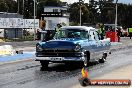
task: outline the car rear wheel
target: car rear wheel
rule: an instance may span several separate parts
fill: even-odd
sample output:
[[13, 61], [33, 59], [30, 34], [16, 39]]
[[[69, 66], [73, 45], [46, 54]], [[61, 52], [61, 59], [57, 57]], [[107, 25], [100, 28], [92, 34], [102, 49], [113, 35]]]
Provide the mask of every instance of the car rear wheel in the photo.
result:
[[105, 52], [100, 60], [99, 58], [99, 63], [102, 63], [106, 62], [107, 54]]
[[48, 68], [48, 66], [49, 62], [45, 61], [40, 61], [42, 68]]

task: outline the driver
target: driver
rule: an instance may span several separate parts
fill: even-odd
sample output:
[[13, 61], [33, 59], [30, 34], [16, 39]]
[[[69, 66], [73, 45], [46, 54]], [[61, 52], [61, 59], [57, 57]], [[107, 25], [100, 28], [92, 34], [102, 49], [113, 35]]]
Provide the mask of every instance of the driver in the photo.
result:
[[68, 38], [80, 38], [80, 32], [69, 32], [68, 34]]
[[80, 38], [80, 32], [75, 32], [74, 35], [75, 38]]

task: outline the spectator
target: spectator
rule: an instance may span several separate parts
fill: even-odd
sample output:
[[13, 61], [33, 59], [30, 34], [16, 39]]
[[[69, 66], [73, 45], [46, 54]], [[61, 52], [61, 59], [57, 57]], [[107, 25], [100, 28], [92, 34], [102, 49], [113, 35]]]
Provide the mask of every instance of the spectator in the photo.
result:
[[47, 30], [47, 32], [45, 36], [45, 41], [49, 41], [49, 40], [53, 39], [54, 35], [54, 31], [53, 34], [51, 30]]
[[128, 28], [124, 27], [121, 31], [122, 31], [122, 35], [123, 37], [127, 37], [128, 35]]
[[105, 32], [103, 25], [102, 24], [100, 28], [100, 32], [101, 40], [105, 39], [104, 38]]
[[118, 42], [120, 42], [121, 30], [122, 29], [118, 28], [117, 31]]
[[97, 24], [96, 25], [96, 26], [98, 34], [99, 35], [101, 40], [105, 39], [104, 38], [105, 32], [103, 26], [104, 25], [100, 25], [99, 23]]
[[8, 37], [8, 31], [6, 29], [4, 33], [5, 41]]
[[55, 29], [55, 30], [57, 34], [57, 38], [58, 38], [62, 36], [62, 32], [60, 32], [62, 26], [60, 25], [62, 24], [57, 24], [56, 28]]
[[128, 28], [129, 36], [131, 40], [132, 34], [132, 28]]
[[39, 29], [37, 29], [37, 34], [36, 32], [37, 38], [37, 40], [40, 40], [41, 38], [41, 33]]
[[63, 27], [59, 24], [57, 24], [57, 27], [55, 29], [56, 32], [59, 32], [61, 27]]

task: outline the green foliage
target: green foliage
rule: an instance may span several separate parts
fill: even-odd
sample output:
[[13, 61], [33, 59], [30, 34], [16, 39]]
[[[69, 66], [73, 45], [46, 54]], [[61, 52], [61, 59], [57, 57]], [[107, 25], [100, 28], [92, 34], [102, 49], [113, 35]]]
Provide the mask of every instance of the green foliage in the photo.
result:
[[74, 22], [70, 22], [69, 25], [72, 26], [79, 26], [79, 23]]
[[108, 3], [107, 1], [105, 4], [104, 2], [102, 7], [100, 7], [101, 9], [101, 18], [100, 22], [102, 23], [106, 23], [113, 24], [115, 21], [115, 4], [111, 2]]
[[[87, 5], [89, 4], [84, 3], [83, 5], [87, 8], [84, 9], [86, 10], [82, 9], [83, 14], [82, 17], [82, 23], [87, 23], [94, 24], [99, 22], [100, 23], [105, 23], [114, 24], [115, 22], [115, 3], [112, 2], [115, 0], [107, 0], [109, 1], [104, 0], [94, 1], [96, 0], [91, 0], [91, 4]], [[130, 4], [126, 4], [118, 3], [118, 25], [121, 25], [127, 27], [132, 27], [132, 16], [131, 18], [132, 14], [132, 5]], [[69, 9], [70, 15], [70, 21], [72, 22], [79, 23], [80, 17], [80, 13], [79, 4], [78, 2], [76, 3], [71, 4]]]
[[37, 14], [37, 18], [40, 19], [41, 19], [41, 14], [43, 13], [44, 7], [45, 6], [61, 6], [61, 1], [59, 0], [38, 0], [37, 8], [37, 12], [36, 12]]
[[60, 0], [45, 0], [45, 6], [60, 6], [60, 2], [61, 4]]
[[23, 15], [24, 13], [24, 18], [33, 18], [34, 14], [34, 0], [25, 0], [24, 3], [24, 10]]
[[[80, 21], [80, 6], [81, 4], [82, 18], [82, 25], [83, 23], [87, 23], [94, 24], [99, 22], [100, 23], [115, 23], [115, 3], [112, 2], [116, 0], [91, 0], [91, 4], [89, 4], [81, 2], [82, 3], [77, 2], [69, 5], [68, 12], [69, 10], [70, 15], [70, 19], [71, 25], [78, 25]], [[17, 0], [18, 2], [17, 2], [14, 0], [0, 0], [0, 12], [11, 12], [16, 13], [18, 10], [18, 3], [19, 1], [19, 13], [25, 16], [23, 17], [25, 18], [33, 18], [34, 12], [34, 0]], [[128, 27], [132, 27], [132, 8], [132, 4], [126, 4], [118, 3], [118, 24], [124, 26]], [[43, 12], [44, 6], [61, 6], [61, 1], [59, 0], [36, 0], [36, 14], [37, 18], [41, 19], [41, 15]], [[24, 1], [24, 5], [23, 6], [23, 1]]]
[[0, 0], [0, 12], [13, 12], [13, 13], [17, 12], [16, 5], [17, 7], [17, 5], [16, 1], [12, 0]]
[[74, 3], [70, 6], [69, 10], [70, 14], [70, 21], [77, 23], [79, 23], [80, 17], [80, 9], [81, 7], [82, 20], [82, 24], [86, 22], [88, 22], [89, 18], [89, 13], [90, 15], [89, 10], [87, 7], [87, 4], [84, 4], [80, 5], [79, 1], [78, 3]]

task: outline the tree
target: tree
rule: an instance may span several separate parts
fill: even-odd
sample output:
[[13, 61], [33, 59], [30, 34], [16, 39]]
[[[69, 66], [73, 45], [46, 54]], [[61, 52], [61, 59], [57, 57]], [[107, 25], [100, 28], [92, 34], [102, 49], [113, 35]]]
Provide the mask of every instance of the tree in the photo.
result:
[[123, 26], [127, 26], [128, 20], [125, 19], [128, 18], [128, 13], [130, 12], [127, 11], [128, 7], [126, 4], [119, 3], [118, 6], [118, 24]]
[[37, 4], [37, 13], [36, 11], [37, 15], [37, 18], [40, 19], [41, 19], [41, 14], [42, 14], [44, 10], [44, 6], [61, 6], [61, 3], [63, 3], [59, 0], [38, 0], [36, 4]]
[[12, 0], [0, 0], [0, 12], [9, 12], [13, 13], [11, 12], [16, 13], [17, 11], [17, 6], [16, 8], [17, 4], [16, 1]]
[[[71, 4], [69, 9], [70, 15], [70, 21], [77, 23], [79, 23], [80, 17], [80, 4], [78, 1], [77, 3], [73, 3], [72, 6]], [[88, 4], [82, 4], [81, 6], [81, 10], [82, 14], [81, 12], [82, 16], [82, 24], [86, 22], [88, 22], [89, 16], [89, 11], [87, 7]]]
[[32, 0], [25, 0], [24, 7], [24, 15], [23, 13], [24, 17], [25, 18], [33, 18], [34, 12], [34, 1]]
[[100, 10], [102, 10], [101, 13], [102, 18], [101, 16], [101, 22], [103, 23], [107, 23], [111, 24], [115, 23], [115, 4], [114, 4], [111, 2], [106, 2], [104, 3], [103, 4], [103, 8]]
[[[87, 7], [89, 10], [89, 23], [94, 24], [99, 22], [100, 20], [100, 12], [96, 5], [92, 4], [91, 4]], [[96, 2], [95, 2], [96, 4], [98, 3]]]
[[46, 0], [45, 2], [45, 6], [61, 6], [61, 1], [59, 0]]

